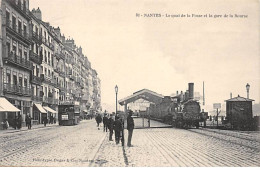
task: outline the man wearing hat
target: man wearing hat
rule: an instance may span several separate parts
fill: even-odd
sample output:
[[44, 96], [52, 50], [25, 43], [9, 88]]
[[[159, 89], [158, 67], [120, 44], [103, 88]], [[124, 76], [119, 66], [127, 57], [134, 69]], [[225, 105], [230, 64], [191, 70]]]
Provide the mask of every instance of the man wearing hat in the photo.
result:
[[128, 135], [128, 139], [127, 146], [130, 147], [132, 146], [131, 143], [132, 136], [134, 127], [134, 121], [132, 117], [133, 112], [134, 111], [130, 110], [127, 112], [129, 113], [127, 119], [127, 125]]

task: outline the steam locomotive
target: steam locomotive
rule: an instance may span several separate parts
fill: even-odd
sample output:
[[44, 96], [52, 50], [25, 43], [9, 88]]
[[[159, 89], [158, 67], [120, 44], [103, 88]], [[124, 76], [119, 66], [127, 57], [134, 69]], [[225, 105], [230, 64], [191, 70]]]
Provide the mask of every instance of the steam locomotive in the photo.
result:
[[159, 119], [163, 121], [165, 123], [170, 124], [175, 127], [182, 128], [189, 128], [194, 127], [198, 128], [199, 126], [199, 122], [203, 120], [201, 112], [200, 104], [198, 101], [194, 100], [194, 83], [189, 83], [189, 90], [188, 90], [183, 94], [182, 92], [173, 97], [167, 96], [165, 96], [159, 104], [154, 104], [150, 105], [149, 112], [150, 118]]

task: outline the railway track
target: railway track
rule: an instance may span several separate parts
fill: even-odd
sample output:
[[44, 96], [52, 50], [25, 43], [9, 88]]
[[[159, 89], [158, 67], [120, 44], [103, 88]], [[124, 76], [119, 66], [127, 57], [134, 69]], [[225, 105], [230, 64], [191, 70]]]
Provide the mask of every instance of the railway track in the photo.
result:
[[259, 152], [260, 150], [260, 145], [259, 136], [257, 135], [254, 136], [249, 134], [244, 134], [240, 132], [226, 131], [222, 131], [206, 129], [191, 129], [187, 130], [189, 131], [200, 134], [206, 136], [211, 137], [228, 142], [238, 145], [246, 147]]

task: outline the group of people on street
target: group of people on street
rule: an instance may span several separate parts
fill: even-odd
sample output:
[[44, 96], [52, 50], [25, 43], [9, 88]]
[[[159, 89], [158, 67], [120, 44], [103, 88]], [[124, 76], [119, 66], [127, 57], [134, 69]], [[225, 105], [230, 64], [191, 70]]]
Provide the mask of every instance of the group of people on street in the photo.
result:
[[[5, 130], [9, 128], [9, 126], [13, 127], [15, 129], [21, 129], [22, 127], [22, 118], [21, 114], [17, 114], [19, 115], [15, 116], [13, 120], [12, 119], [10, 124], [9, 125], [8, 119], [4, 119], [2, 123], [1, 121], [2, 128]], [[56, 122], [56, 118], [52, 115], [50, 115], [48, 120], [47, 116], [45, 117], [43, 117], [42, 122], [44, 125], [45, 127], [47, 123], [51, 124], [55, 124]], [[28, 114], [26, 114], [25, 120], [26, 128], [27, 126], [29, 130], [30, 129], [32, 128], [32, 119], [30, 115]]]
[[[123, 133], [124, 127], [124, 120], [118, 116], [115, 116], [115, 117], [110, 115], [108, 119], [108, 116], [105, 112], [103, 120], [100, 114], [99, 113], [96, 117], [96, 119], [98, 130], [100, 129], [99, 127], [101, 122], [103, 121], [103, 131], [106, 132], [109, 130], [109, 141], [113, 141], [112, 136], [113, 136], [113, 132], [115, 132], [115, 140], [116, 144], [119, 144], [121, 138], [122, 145], [124, 145], [124, 131]], [[127, 122], [128, 138], [127, 146], [129, 147], [133, 146], [131, 144], [131, 142], [134, 126], [134, 121], [132, 117], [133, 112], [130, 109], [128, 112]]]
[[16, 129], [21, 129], [22, 125], [22, 117], [19, 113], [18, 116], [15, 116], [13, 124], [13, 128]]

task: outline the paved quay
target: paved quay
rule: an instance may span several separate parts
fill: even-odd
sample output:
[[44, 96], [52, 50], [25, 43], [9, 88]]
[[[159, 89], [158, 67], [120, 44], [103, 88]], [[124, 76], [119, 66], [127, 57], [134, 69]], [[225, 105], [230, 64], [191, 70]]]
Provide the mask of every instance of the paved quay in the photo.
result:
[[[103, 167], [168, 167], [172, 166], [179, 167], [231, 167], [251, 167], [260, 166], [260, 153], [259, 149], [260, 143], [259, 136], [259, 132], [250, 132], [224, 131], [208, 129], [192, 129], [188, 130], [171, 128], [157, 128], [135, 129], [133, 133], [133, 137], [132, 141], [133, 147], [122, 147], [121, 144], [116, 145], [114, 141], [108, 141], [108, 132], [103, 132], [102, 127], [99, 131], [94, 120], [86, 120], [75, 126], [56, 126], [12, 133], [0, 133], [0, 152], [3, 153], [0, 157], [0, 166], [80, 166]], [[127, 130], [125, 130], [125, 136], [127, 142]]]

